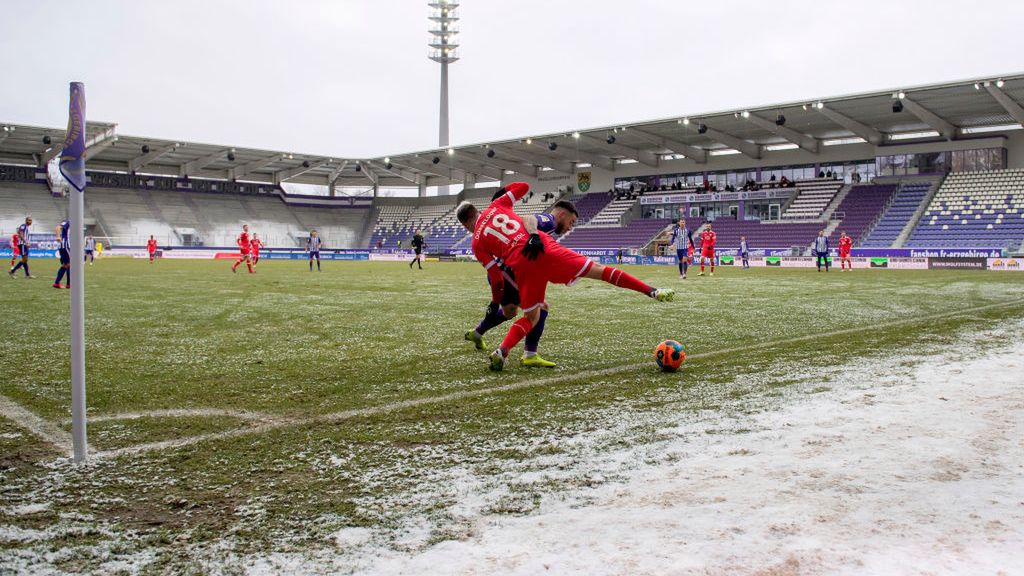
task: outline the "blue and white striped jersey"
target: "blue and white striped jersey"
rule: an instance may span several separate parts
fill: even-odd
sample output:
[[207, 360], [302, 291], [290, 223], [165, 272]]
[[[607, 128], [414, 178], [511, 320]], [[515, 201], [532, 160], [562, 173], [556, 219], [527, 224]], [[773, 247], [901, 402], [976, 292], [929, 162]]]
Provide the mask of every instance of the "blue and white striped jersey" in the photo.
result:
[[60, 246], [62, 249], [70, 251], [70, 240], [69, 235], [70, 223], [68, 219], [64, 219], [60, 225]]

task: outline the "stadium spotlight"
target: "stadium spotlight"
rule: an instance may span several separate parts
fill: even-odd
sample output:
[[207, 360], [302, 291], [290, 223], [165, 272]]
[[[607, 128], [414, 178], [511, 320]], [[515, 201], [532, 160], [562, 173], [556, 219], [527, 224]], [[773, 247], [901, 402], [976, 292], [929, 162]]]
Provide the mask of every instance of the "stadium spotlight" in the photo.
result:
[[580, 137], [580, 133], [578, 132], [573, 132], [572, 135], [573, 138], [578, 140]]
[[815, 105], [817, 109], [821, 109], [825, 106], [824, 105], [822, 101], [818, 101]]
[[437, 164], [440, 162], [440, 157], [436, 156], [435, 155], [432, 159], [432, 163], [436, 165]]
[[357, 163], [356, 162], [355, 171], [357, 172], [361, 172], [362, 170], [361, 164]]
[[49, 145], [53, 142], [52, 141], [51, 137], [48, 135], [44, 135], [42, 141], [45, 145]]
[[486, 154], [488, 156], [487, 157], [491, 158], [495, 157], [496, 153], [493, 149], [489, 149]]
[[143, 154], [148, 154], [150, 151], [150, 146], [149, 148], [148, 144], [144, 144], [143, 146], [142, 144], [141, 150]]
[[906, 94], [902, 90], [900, 91], [899, 91], [897, 95], [898, 99], [902, 100], [905, 98]]
[[550, 142], [548, 146], [548, 149], [551, 151], [555, 151], [558, 147], [557, 143], [553, 142]]
[[233, 162], [235, 161], [236, 157], [234, 152], [233, 150], [228, 152], [227, 156], [227, 160]]
[[613, 134], [609, 134], [606, 139], [607, 144], [613, 144], [616, 142], [616, 138]]
[[775, 123], [778, 126], [784, 126], [786, 122], [786, 117], [780, 112], [777, 116]]
[[448, 148], [447, 150], [447, 154], [450, 156], [454, 155], [455, 154], [455, 150], [452, 148]]
[[981, 89], [981, 85], [977, 82], [975, 82], [974, 85], [973, 84], [975, 90], [979, 90]]
[[998, 88], [1002, 88], [1004, 86], [1004, 82], [1003, 79], [1000, 79], [996, 81], [996, 85]]
[[387, 170], [391, 170], [393, 168], [393, 164], [391, 162], [389, 158], [385, 158], [385, 167]]
[[532, 140], [531, 138], [527, 138], [525, 142], [526, 142], [527, 145], [531, 145], [532, 144]]
[[699, 134], [705, 134], [708, 130], [708, 128], [704, 123], [700, 123], [697, 130]]
[[457, 36], [459, 32], [457, 24], [460, 19], [458, 13], [459, 2], [455, 0], [428, 0], [428, 6], [432, 9], [429, 16], [430, 24], [428, 32], [431, 36], [428, 45], [430, 49], [429, 59], [441, 65], [439, 147], [445, 147], [449, 146], [449, 130], [448, 65], [459, 60], [458, 50], [459, 46]]
[[899, 113], [903, 111], [903, 103], [899, 100], [894, 100], [892, 105], [892, 109], [893, 113]]
[[742, 113], [743, 118], [749, 118], [750, 114], [749, 111], [744, 110]]

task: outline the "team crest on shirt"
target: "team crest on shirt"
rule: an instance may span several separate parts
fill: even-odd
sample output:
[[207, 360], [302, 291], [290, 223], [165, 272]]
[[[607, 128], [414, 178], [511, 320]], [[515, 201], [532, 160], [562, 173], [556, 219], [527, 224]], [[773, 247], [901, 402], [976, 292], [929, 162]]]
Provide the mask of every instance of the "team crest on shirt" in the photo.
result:
[[591, 172], [581, 172], [577, 174], [577, 187], [580, 192], [587, 192], [591, 185]]

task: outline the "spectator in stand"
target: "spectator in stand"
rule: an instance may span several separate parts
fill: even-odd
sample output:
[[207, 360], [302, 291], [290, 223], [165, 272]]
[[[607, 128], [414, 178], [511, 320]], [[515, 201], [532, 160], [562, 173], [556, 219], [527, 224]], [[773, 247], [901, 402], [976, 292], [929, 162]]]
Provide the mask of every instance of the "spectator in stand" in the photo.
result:
[[861, 176], [858, 171], [857, 172], [855, 168], [853, 172], [851, 175], [851, 182], [854, 183], [860, 183], [861, 181]]
[[826, 178], [831, 179], [833, 178], [833, 173], [831, 169], [830, 169], [826, 172], [825, 176]]
[[785, 175], [783, 175], [779, 182], [780, 186], [781, 187], [786, 188], [784, 187], [788, 187], [790, 181], [789, 180]]
[[819, 171], [817, 178], [821, 179], [825, 178], [825, 172], [823, 171]]

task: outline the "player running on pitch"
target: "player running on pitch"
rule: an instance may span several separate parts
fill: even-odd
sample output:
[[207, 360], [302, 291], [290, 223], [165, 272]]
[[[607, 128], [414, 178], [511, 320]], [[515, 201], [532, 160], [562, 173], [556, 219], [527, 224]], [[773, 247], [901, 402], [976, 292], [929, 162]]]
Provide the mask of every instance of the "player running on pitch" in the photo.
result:
[[685, 218], [680, 218], [677, 224], [673, 229], [670, 244], [675, 247], [678, 263], [677, 261], [681, 280], [685, 280], [687, 276], [687, 272], [689, 264], [689, 251], [693, 249], [694, 245], [691, 231], [687, 227]]
[[12, 252], [12, 256], [9, 267], [10, 269], [14, 269], [16, 261], [20, 259], [19, 241], [19, 237], [18, 233], [13, 233], [10, 241], [10, 245]]
[[155, 239], [153, 235], [151, 235], [147, 243], [147, 248], [149, 259], [150, 264], [153, 264], [158, 247], [157, 241]]
[[852, 261], [850, 257], [852, 246], [852, 239], [844, 230], [841, 234], [838, 244], [839, 253], [841, 264], [841, 271], [848, 270], [852, 271]]
[[741, 257], [742, 265], [743, 269], [749, 269], [749, 246], [745, 236], [741, 236], [740, 246], [739, 251]]
[[309, 271], [312, 272], [313, 262], [315, 257], [318, 272], [321, 272], [320, 250], [322, 246], [322, 242], [316, 230], [312, 230], [306, 244], [306, 250], [309, 256]]
[[707, 222], [704, 231], [700, 234], [701, 242], [701, 254], [700, 271], [699, 276], [704, 276], [705, 260], [708, 260], [710, 265], [710, 275], [714, 276], [715, 260], [715, 253], [716, 233], [712, 230], [712, 226], [711, 222]]
[[503, 263], [511, 268], [518, 284], [524, 315], [511, 326], [503, 342], [491, 355], [491, 369], [497, 371], [503, 370], [510, 352], [539, 322], [541, 309], [548, 309], [545, 300], [546, 287], [549, 282], [571, 285], [582, 277], [602, 280], [619, 287], [633, 290], [660, 301], [673, 300], [674, 291], [670, 289], [655, 289], [619, 269], [603, 266], [559, 244], [545, 233], [536, 231], [536, 219], [523, 220], [513, 210], [514, 204], [529, 191], [529, 184], [518, 182], [504, 187], [505, 194], [494, 201], [481, 213], [472, 204], [464, 203], [457, 208], [457, 217], [467, 230], [473, 232], [472, 248], [477, 259], [487, 270], [492, 292], [492, 303], [499, 302], [504, 279], [497, 264]]
[[237, 267], [244, 261], [246, 264], [249, 273], [254, 273], [252, 262], [250, 256], [251, 243], [248, 225], [244, 224], [242, 228], [242, 232], [235, 239], [240, 251], [240, 258], [232, 265], [231, 269], [233, 273], [237, 272]]
[[257, 234], [253, 232], [252, 237], [250, 244], [250, 255], [254, 266], [259, 263], [260, 255], [260, 251], [263, 246], [262, 241], [258, 239]]
[[15, 235], [17, 251], [22, 259], [17, 265], [13, 266], [9, 272], [11, 278], [15, 278], [15, 273], [19, 268], [23, 268], [25, 277], [30, 279], [35, 278], [29, 271], [29, 250], [30, 244], [29, 233], [29, 229], [33, 222], [31, 216], [27, 216], [24, 223], [18, 227]]
[[96, 242], [93, 236], [90, 235], [85, 238], [84, 245], [84, 254], [83, 263], [88, 261], [90, 266], [92, 266], [95, 258]]
[[420, 230], [417, 229], [410, 243], [415, 252], [414, 258], [409, 262], [410, 270], [415, 262], [421, 271], [423, 266], [421, 265], [423, 248], [426, 244], [423, 236]]
[[61, 288], [61, 280], [66, 276], [66, 285], [63, 287], [69, 289], [71, 286], [71, 279], [70, 264], [71, 264], [69, 235], [70, 223], [68, 219], [64, 219], [56, 228], [56, 234], [59, 239], [59, 250], [58, 248], [60, 263], [56, 278], [53, 284], [53, 288]]
[[816, 237], [814, 245], [814, 250], [816, 257], [817, 271], [821, 272], [822, 263], [824, 263], [826, 274], [829, 270], [830, 263], [829, 260], [829, 242], [824, 230], [820, 230], [819, 235]]
[[[520, 296], [513, 270], [504, 264], [498, 264], [501, 268], [503, 279], [500, 302], [489, 304], [484, 318], [475, 329], [465, 334], [465, 339], [473, 342], [478, 350], [486, 350], [486, 345], [482, 337], [487, 331], [518, 315]], [[523, 216], [524, 221], [530, 218], [535, 218], [538, 231], [562, 235], [572, 229], [578, 217], [575, 207], [570, 201], [558, 201], [551, 209], [551, 213]], [[548, 311], [541, 308], [538, 322], [525, 337], [522, 365], [530, 367], [556, 367], [555, 363], [542, 358], [538, 353], [539, 343], [543, 333]], [[499, 191], [495, 195], [495, 199], [503, 194]]]

